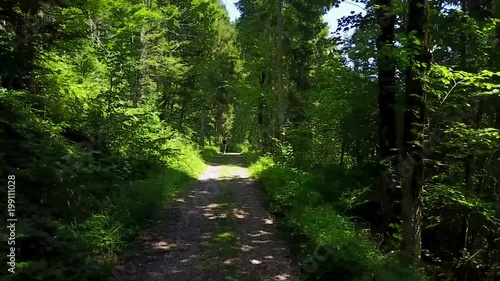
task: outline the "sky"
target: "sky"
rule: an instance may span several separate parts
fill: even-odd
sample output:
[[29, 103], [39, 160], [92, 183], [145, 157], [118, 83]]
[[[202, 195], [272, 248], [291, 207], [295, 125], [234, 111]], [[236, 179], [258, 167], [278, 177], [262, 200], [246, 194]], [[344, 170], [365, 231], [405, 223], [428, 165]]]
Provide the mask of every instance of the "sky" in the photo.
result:
[[[363, 12], [364, 10], [362, 6], [358, 6], [359, 4], [348, 1], [345, 1], [340, 4], [338, 8], [332, 8], [328, 13], [323, 16], [324, 20], [328, 24], [330, 32], [334, 32], [337, 27], [337, 20], [344, 16], [350, 15], [350, 12], [353, 11], [356, 13]], [[231, 21], [236, 20], [240, 15], [240, 13], [235, 6], [234, 3], [238, 2], [238, 0], [222, 0], [222, 2], [225, 6], [229, 14]]]

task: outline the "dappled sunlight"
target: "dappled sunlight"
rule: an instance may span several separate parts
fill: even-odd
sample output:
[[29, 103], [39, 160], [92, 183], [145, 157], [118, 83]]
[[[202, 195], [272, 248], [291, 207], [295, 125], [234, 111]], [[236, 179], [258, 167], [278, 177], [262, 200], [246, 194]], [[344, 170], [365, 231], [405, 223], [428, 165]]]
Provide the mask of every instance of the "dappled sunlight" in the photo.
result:
[[242, 245], [239, 249], [244, 252], [247, 252], [253, 249], [255, 247], [253, 247], [249, 245]]
[[264, 223], [267, 224], [273, 224], [274, 223], [272, 219], [266, 218], [267, 219], [263, 219]]
[[258, 244], [267, 244], [273, 242], [270, 240], [252, 240], [251, 243]]
[[281, 275], [276, 275], [275, 278], [276, 280], [283, 281], [290, 280], [291, 278], [291, 276], [287, 274], [279, 274]]
[[239, 263], [239, 259], [237, 258], [230, 258], [232, 259], [228, 259], [223, 262], [225, 266], [226, 265], [234, 265], [238, 263]]
[[224, 219], [227, 218], [227, 214], [221, 214], [217, 215], [211, 214], [202, 214], [210, 220], [220, 219]]
[[204, 210], [208, 210], [217, 209], [221, 207], [222, 205], [223, 204], [212, 203], [210, 204], [201, 208]]
[[212, 192], [208, 190], [205, 190], [197, 192], [194, 194], [203, 195], [211, 195], [212, 193]]
[[197, 208], [203, 210], [203, 211], [202, 215], [210, 220], [220, 219], [224, 219], [228, 218], [228, 214], [223, 212], [222, 211], [221, 209], [228, 205], [227, 204], [227, 203], [222, 204], [216, 203], [210, 203], [209, 205], [203, 206], [197, 206]]
[[270, 232], [265, 231], [261, 230], [259, 230], [257, 231], [252, 234], [248, 234], [249, 236], [254, 237], [260, 237], [266, 235], [272, 235], [272, 233]]
[[215, 179], [211, 177], [208, 178], [203, 179], [199, 179], [199, 181], [203, 183], [204, 182], [209, 182]]
[[242, 219], [246, 218], [249, 214], [249, 213], [243, 210], [235, 208], [233, 208], [232, 212], [235, 217], [239, 219]]
[[251, 262], [249, 263], [251, 263], [255, 265], [261, 264], [262, 262], [258, 260], [253, 259], [249, 261]]
[[[171, 210], [166, 212], [172, 218], [165, 218], [162, 224], [156, 224], [157, 231], [172, 239], [160, 236], [150, 238], [150, 242], [144, 245], [144, 253], [151, 257], [146, 266], [135, 268], [139, 272], [143, 272], [141, 281], [171, 280], [175, 281], [208, 280], [295, 280], [289, 276], [299, 276], [292, 270], [290, 256], [282, 242], [276, 237], [277, 229], [272, 219], [261, 203], [259, 192], [251, 180], [247, 178], [248, 173], [238, 161], [239, 165], [220, 165], [209, 167], [196, 186], [185, 196], [174, 201], [177, 206], [171, 206]], [[150, 253], [157, 249], [164, 252], [154, 258]], [[163, 275], [155, 274], [163, 271]], [[227, 154], [220, 158], [231, 156]]]
[[161, 241], [152, 244], [153, 249], [169, 250], [177, 246], [175, 243], [170, 243], [166, 241]]
[[199, 258], [199, 256], [197, 255], [192, 255], [187, 258], [180, 260], [181, 263], [188, 263], [193, 260]]

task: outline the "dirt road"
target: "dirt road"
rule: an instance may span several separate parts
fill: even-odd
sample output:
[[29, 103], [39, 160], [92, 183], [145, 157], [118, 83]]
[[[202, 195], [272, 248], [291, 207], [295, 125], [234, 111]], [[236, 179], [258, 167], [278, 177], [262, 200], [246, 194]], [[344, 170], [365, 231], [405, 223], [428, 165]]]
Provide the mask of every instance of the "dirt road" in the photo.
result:
[[278, 229], [267, 211], [263, 206], [263, 200], [254, 182], [249, 179], [248, 172], [239, 154], [227, 154], [217, 157], [186, 196], [178, 199], [163, 211], [156, 223], [139, 238], [134, 248], [125, 257], [124, 266], [115, 276], [114, 280], [147, 281], [222, 281], [228, 280], [249, 281], [280, 280], [293, 281], [299, 280], [299, 271], [285, 242], [278, 237]]

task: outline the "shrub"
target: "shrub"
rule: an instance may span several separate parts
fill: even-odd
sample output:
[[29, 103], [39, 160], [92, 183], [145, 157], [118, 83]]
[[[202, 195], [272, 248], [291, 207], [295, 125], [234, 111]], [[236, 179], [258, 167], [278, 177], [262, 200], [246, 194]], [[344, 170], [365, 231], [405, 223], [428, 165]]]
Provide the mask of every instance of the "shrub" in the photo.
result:
[[265, 193], [271, 204], [272, 209], [292, 232], [292, 236], [300, 248], [302, 270], [313, 280], [420, 280], [420, 276], [412, 269], [401, 264], [396, 258], [385, 255], [372, 243], [367, 232], [361, 231], [348, 217], [337, 211], [321, 195], [314, 186], [315, 180], [311, 174], [274, 162], [271, 157], [260, 157], [250, 168], [252, 176], [262, 182]]
[[[105, 117], [95, 113], [89, 121], [78, 124], [58, 123], [35, 110], [36, 105], [30, 96], [23, 92], [16, 92], [0, 89], [0, 107], [2, 111], [0, 123], [3, 143], [6, 153], [2, 155], [3, 173], [16, 174], [16, 216], [19, 222], [16, 231], [17, 263], [16, 274], [10, 274], [7, 280], [104, 280], [118, 260], [118, 256], [152, 216], [162, 207], [167, 199], [180, 193], [196, 179], [206, 166], [195, 144], [174, 131], [149, 112], [115, 111], [112, 116]], [[6, 264], [6, 255], [0, 257], [0, 262]], [[88, 111], [83, 110], [82, 114], [92, 114], [94, 108]], [[7, 245], [6, 236], [2, 236], [2, 245]], [[0, 207], [7, 209], [3, 200]], [[0, 193], [6, 196], [3, 188]]]

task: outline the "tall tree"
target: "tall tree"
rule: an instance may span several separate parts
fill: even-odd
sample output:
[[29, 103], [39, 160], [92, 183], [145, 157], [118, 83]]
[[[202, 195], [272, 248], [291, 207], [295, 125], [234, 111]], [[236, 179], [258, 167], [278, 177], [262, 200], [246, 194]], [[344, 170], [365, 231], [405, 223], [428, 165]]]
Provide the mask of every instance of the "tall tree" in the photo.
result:
[[[377, 48], [378, 58], [377, 62], [378, 68], [378, 87], [379, 91], [378, 96], [379, 121], [378, 128], [378, 153], [381, 158], [389, 162], [389, 167], [394, 167], [397, 153], [396, 116], [395, 108], [396, 96], [396, 61], [394, 52], [395, 50], [394, 46], [396, 15], [393, 10], [392, 0], [378, 0], [375, 2], [376, 8], [376, 17], [381, 33], [377, 38]], [[396, 183], [394, 174], [386, 170], [381, 172], [379, 180], [379, 195], [383, 207], [384, 213], [385, 224], [388, 224], [394, 216], [393, 195]]]
[[424, 163], [425, 157], [421, 143], [426, 122], [426, 89], [424, 83], [426, 72], [430, 68], [431, 56], [428, 45], [428, 23], [429, 7], [428, 0], [409, 0], [407, 31], [409, 63], [406, 72], [406, 97], [404, 119], [403, 139], [400, 162], [400, 171], [402, 178], [402, 231], [403, 241], [402, 248], [403, 254], [415, 261], [420, 259], [422, 248], [422, 225], [424, 170]]
[[283, 45], [283, 18], [282, 13], [283, 5], [282, 0], [276, 0], [277, 10], [277, 51], [278, 75], [278, 82], [279, 104], [279, 115], [280, 137], [281, 135], [281, 129], [285, 122], [285, 99], [283, 79], [283, 51], [282, 53]]

